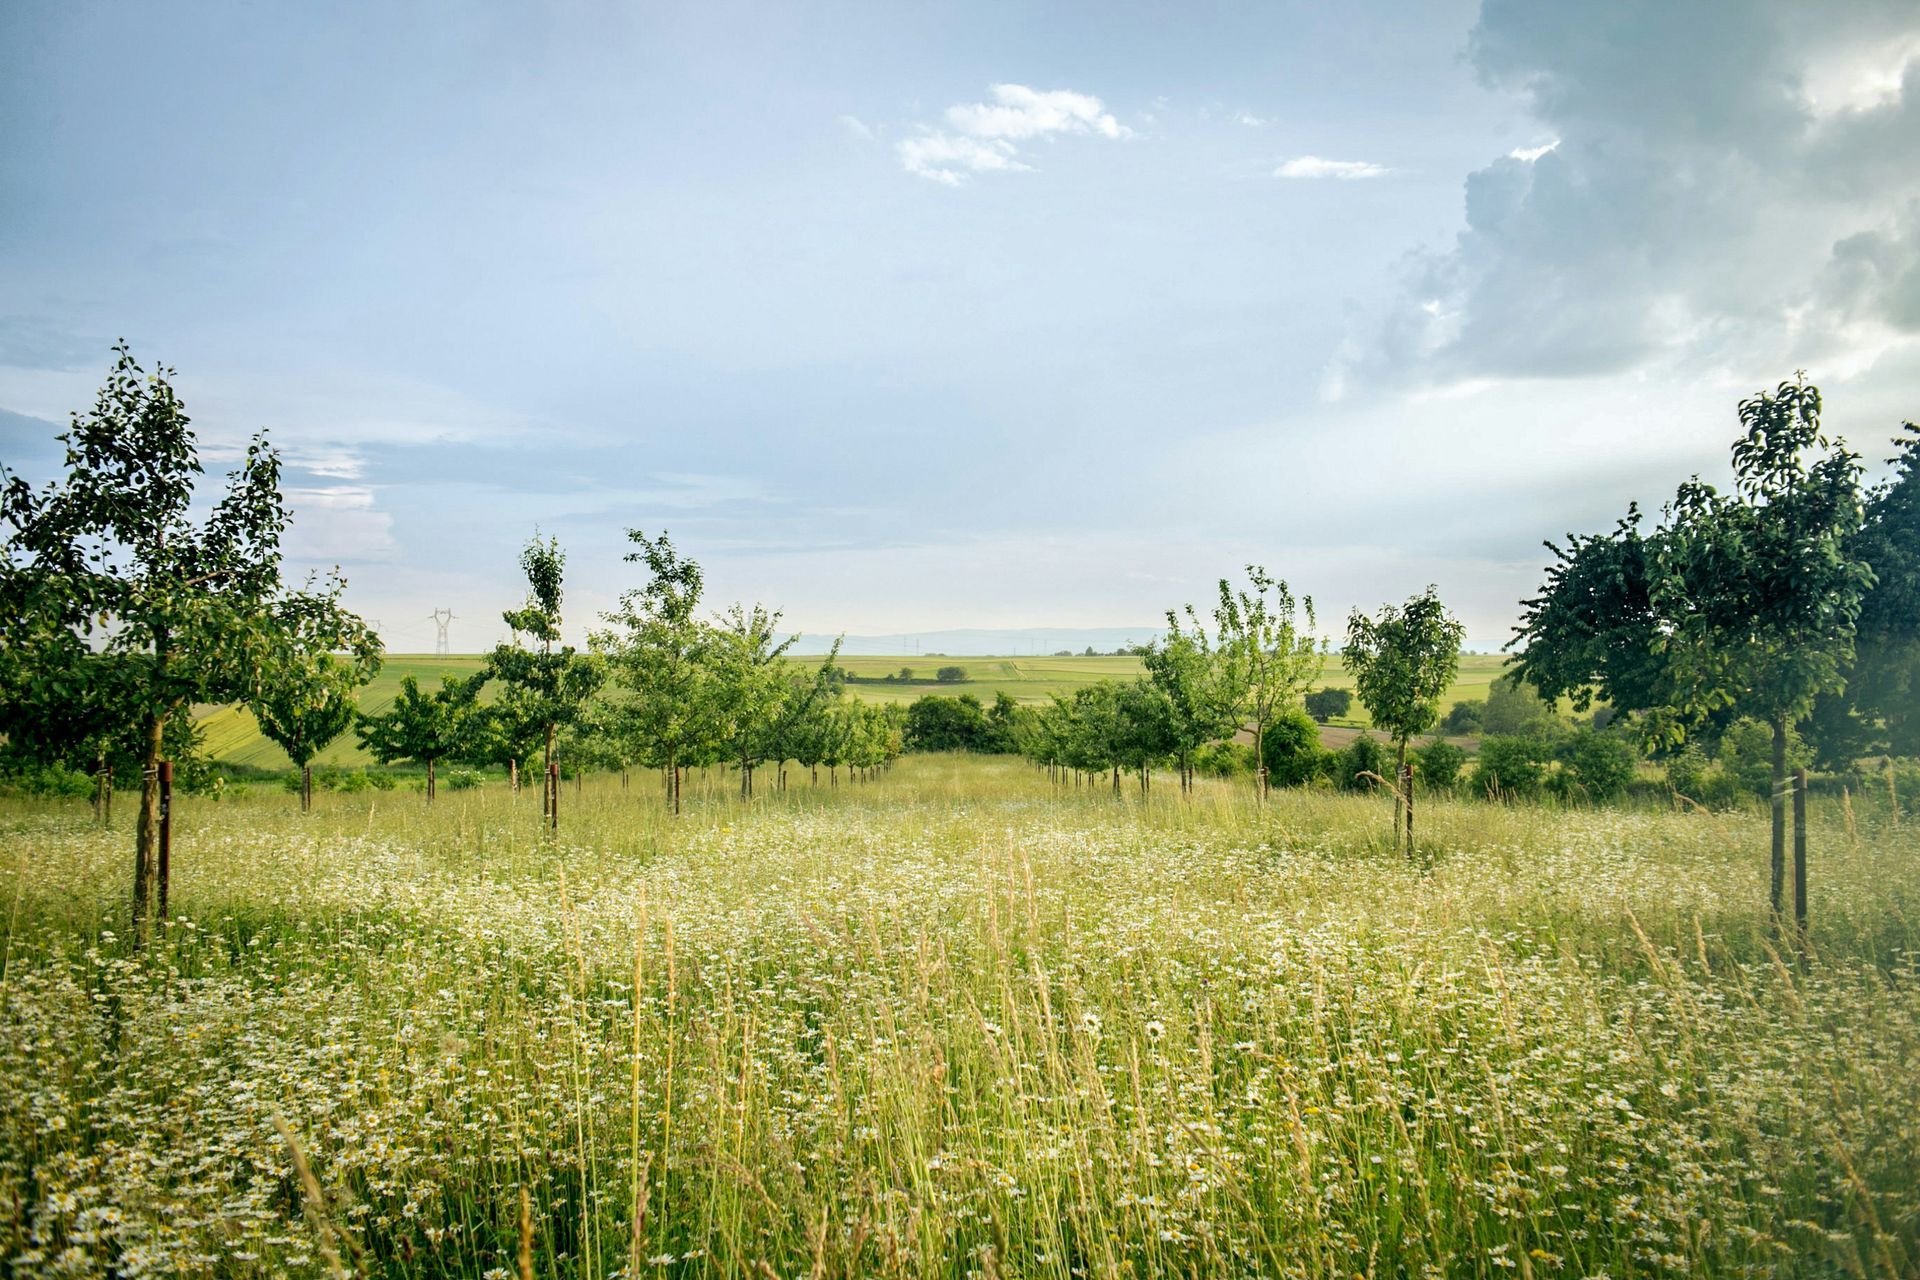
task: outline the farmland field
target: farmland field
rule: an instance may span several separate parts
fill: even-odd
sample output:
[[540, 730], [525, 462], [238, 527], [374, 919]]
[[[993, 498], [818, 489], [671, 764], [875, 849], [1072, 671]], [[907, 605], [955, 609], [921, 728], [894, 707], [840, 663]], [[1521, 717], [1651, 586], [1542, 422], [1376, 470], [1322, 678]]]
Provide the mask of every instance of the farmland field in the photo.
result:
[[[1385, 851], [1389, 811], [1378, 800], [1291, 791], [1260, 808], [1239, 788], [1060, 788], [1013, 759], [908, 756], [876, 783], [792, 787], [741, 805], [723, 774], [703, 780], [684, 819], [666, 818], [650, 774], [565, 788], [559, 835], [541, 835], [537, 801], [494, 784], [426, 804], [414, 791], [321, 796], [311, 816], [267, 788], [178, 804], [171, 922], [139, 953], [125, 940], [129, 832], [95, 830], [81, 803], [0, 801], [0, 894], [7, 916], [0, 996], [0, 1268], [12, 1275], [323, 1276], [332, 1269], [395, 1276], [1444, 1276], [1914, 1275], [1920, 1253], [1920, 873], [1911, 834], [1870, 801], [1815, 798], [1813, 936], [1801, 956], [1766, 918], [1765, 815], [1428, 804], [1418, 864]], [[318, 1199], [305, 1194], [277, 1116], [312, 1170]]]
[[[924, 695], [971, 693], [989, 704], [1002, 691], [1025, 703], [1037, 703], [1104, 679], [1131, 679], [1142, 673], [1139, 659], [1130, 656], [1020, 657], [947, 657], [916, 655], [904, 657], [849, 656], [838, 661], [857, 678], [848, 688], [854, 696], [870, 702], [909, 702]], [[268, 769], [290, 768], [284, 752], [260, 734], [252, 715], [242, 707], [205, 708], [198, 722], [206, 736], [205, 749], [211, 758], [229, 763]], [[376, 714], [390, 706], [405, 675], [414, 675], [424, 687], [433, 685], [443, 673], [469, 677], [484, 666], [484, 655], [389, 655], [378, 677], [360, 691], [361, 710]], [[1455, 684], [1443, 700], [1442, 707], [1454, 700], [1483, 700], [1505, 659], [1494, 655], [1464, 655]], [[331, 744], [315, 760], [322, 765], [354, 766], [372, 763], [349, 732]], [[1351, 688], [1352, 680], [1335, 657], [1328, 661], [1323, 685]], [[962, 666], [966, 680], [942, 684], [933, 679], [939, 666]], [[907, 666], [917, 677], [911, 682], [881, 682]], [[1352, 724], [1365, 724], [1364, 710], [1356, 704]], [[819, 659], [800, 658], [796, 664], [817, 664]]]

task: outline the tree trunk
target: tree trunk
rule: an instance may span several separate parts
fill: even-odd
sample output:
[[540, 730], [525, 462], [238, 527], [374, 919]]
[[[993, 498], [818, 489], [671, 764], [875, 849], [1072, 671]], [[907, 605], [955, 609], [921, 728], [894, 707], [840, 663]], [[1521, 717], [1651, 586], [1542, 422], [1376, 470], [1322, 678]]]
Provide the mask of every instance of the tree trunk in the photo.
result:
[[302, 765], [301, 792], [301, 804], [303, 812], [310, 812], [312, 795], [312, 773], [310, 763]]
[[1793, 852], [1793, 885], [1794, 913], [1797, 927], [1804, 933], [1808, 918], [1807, 883], [1807, 831], [1806, 806], [1807, 774], [1803, 768], [1794, 773], [1793, 823], [1794, 827]]
[[426, 801], [430, 806], [435, 798], [436, 790], [435, 784], [436, 782], [435, 761], [434, 757], [427, 757], [426, 762], [427, 767], [426, 788]]
[[740, 760], [740, 770], [741, 780], [740, 795], [743, 800], [752, 798], [752, 764], [744, 752]]
[[1118, 796], [1120, 792], [1120, 767], [1116, 763], [1112, 768], [1112, 790], [1115, 796]]
[[667, 764], [670, 797], [672, 812], [677, 816], [681, 811], [680, 797], [681, 793], [679, 771], [676, 753], [669, 750]]
[[1772, 726], [1772, 770], [1770, 876], [1770, 905], [1776, 917], [1782, 913], [1784, 906], [1786, 847], [1787, 726], [1783, 717], [1775, 720]]
[[1399, 840], [1403, 831], [1403, 816], [1405, 804], [1402, 789], [1405, 784], [1407, 741], [1403, 738], [1398, 740], [1397, 745], [1395, 779], [1395, 839]]
[[509, 757], [510, 794], [516, 796], [520, 788], [517, 757]]
[[[545, 751], [543, 762], [543, 775], [551, 778], [554, 755], [555, 725], [549, 722], [546, 730]], [[552, 805], [557, 803], [557, 780], [548, 784], [547, 793], [549, 797], [548, 806], [542, 812], [550, 814]]]
[[165, 715], [149, 714], [145, 725], [147, 749], [143, 766], [141, 803], [136, 834], [136, 860], [132, 908], [133, 935], [136, 945], [145, 940], [152, 895], [159, 820], [159, 765], [163, 747]]
[[108, 772], [105, 754], [101, 752], [97, 757], [95, 776], [95, 790], [93, 805], [96, 822], [104, 826], [107, 820], [108, 808]]
[[1264, 802], [1268, 795], [1268, 772], [1264, 755], [1264, 721], [1257, 721], [1256, 726], [1256, 765], [1255, 776], [1257, 797]]

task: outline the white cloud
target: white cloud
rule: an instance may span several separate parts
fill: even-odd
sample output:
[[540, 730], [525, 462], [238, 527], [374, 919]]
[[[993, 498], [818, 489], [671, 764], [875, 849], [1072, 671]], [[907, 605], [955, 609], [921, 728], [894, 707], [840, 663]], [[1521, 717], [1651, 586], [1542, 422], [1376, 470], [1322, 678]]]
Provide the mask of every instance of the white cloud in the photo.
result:
[[1234, 118], [1235, 122], [1247, 127], [1260, 127], [1270, 122], [1247, 111], [1240, 111]]
[[1310, 155], [1290, 159], [1274, 170], [1274, 177], [1293, 179], [1323, 179], [1352, 180], [1379, 177], [1391, 171], [1385, 167], [1371, 162], [1332, 160]]
[[1016, 84], [990, 85], [991, 102], [951, 105], [944, 114], [948, 129], [929, 128], [896, 144], [896, 152], [907, 172], [955, 187], [971, 174], [1028, 170], [1034, 167], [1022, 160], [1019, 144], [1055, 135], [1089, 135], [1120, 140], [1132, 132], [1108, 112], [1099, 98], [1067, 90], [1042, 91]]
[[398, 553], [391, 514], [377, 509], [373, 489], [358, 484], [306, 487], [287, 487], [284, 492], [293, 516], [284, 544], [288, 557], [297, 563], [320, 564], [389, 559]]
[[843, 114], [837, 117], [838, 123], [852, 135], [863, 140], [871, 140], [874, 136], [873, 129], [857, 117], [851, 114]]
[[1560, 144], [1558, 138], [1539, 146], [1528, 148], [1516, 148], [1508, 153], [1509, 158], [1526, 163], [1532, 163], [1557, 149]]

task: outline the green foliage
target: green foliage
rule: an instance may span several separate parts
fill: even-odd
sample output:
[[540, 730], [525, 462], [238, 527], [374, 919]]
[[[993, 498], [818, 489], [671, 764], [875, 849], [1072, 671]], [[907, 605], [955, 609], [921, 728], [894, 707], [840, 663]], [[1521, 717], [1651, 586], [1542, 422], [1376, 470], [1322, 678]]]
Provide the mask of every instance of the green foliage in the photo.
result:
[[1530, 798], [1538, 793], [1550, 757], [1547, 745], [1536, 736], [1495, 735], [1483, 738], [1477, 757], [1473, 781], [1477, 790], [1491, 798], [1512, 799]]
[[[0, 542], [0, 616], [8, 620], [7, 642], [0, 646], [0, 730], [12, 749], [52, 763], [95, 759], [132, 730], [143, 743], [142, 771], [155, 767], [168, 743], [168, 725], [190, 717], [194, 705], [252, 701], [281, 673], [279, 659], [290, 647], [309, 653], [341, 651], [370, 660], [379, 643], [338, 601], [344, 583], [331, 577], [316, 590], [290, 592], [281, 584], [281, 538], [290, 518], [280, 487], [280, 459], [263, 432], [253, 438], [219, 499], [207, 510], [197, 502], [201, 467], [190, 419], [165, 367], [146, 373], [123, 343], [91, 411], [71, 418], [62, 477], [38, 490], [0, 468], [0, 521], [11, 531]], [[148, 911], [158, 824], [158, 790], [148, 787], [137, 826], [134, 916], [138, 926]]]
[[1357, 697], [1367, 708], [1374, 725], [1403, 746], [1413, 736], [1431, 728], [1438, 721], [1438, 701], [1451, 684], [1457, 671], [1464, 626], [1446, 611], [1432, 586], [1400, 607], [1386, 605], [1375, 619], [1355, 610], [1349, 618], [1345, 662], [1354, 675]]
[[965, 667], [954, 665], [946, 665], [938, 668], [935, 675], [936, 681], [940, 683], [957, 683], [964, 682], [968, 676]]
[[[1772, 763], [1772, 728], [1756, 718], [1744, 718], [1734, 723], [1721, 737], [1718, 752], [1720, 766], [1741, 792], [1765, 799], [1770, 796], [1773, 788]], [[1787, 770], [1808, 767], [1812, 762], [1811, 753], [1797, 731], [1790, 728], [1787, 733]]]
[[1483, 732], [1486, 703], [1477, 701], [1455, 701], [1440, 723], [1439, 730], [1442, 734], [1453, 736], [1475, 736]]
[[1263, 758], [1265, 729], [1283, 709], [1293, 704], [1324, 669], [1327, 644], [1317, 637], [1316, 611], [1311, 597], [1295, 597], [1286, 581], [1272, 577], [1260, 564], [1247, 567], [1248, 587], [1235, 589], [1225, 578], [1219, 582], [1219, 598], [1214, 613], [1222, 706], [1230, 712], [1235, 726], [1250, 723], [1254, 732], [1256, 760]]
[[443, 677], [439, 689], [424, 694], [414, 676], [404, 677], [399, 694], [387, 711], [376, 715], [359, 715], [355, 731], [363, 747], [384, 765], [403, 760], [429, 764], [443, 759], [460, 758], [471, 741], [470, 732], [477, 715], [477, 697], [483, 678], [462, 680], [452, 676]]
[[1241, 778], [1252, 774], [1254, 770], [1253, 748], [1249, 745], [1228, 741], [1206, 743], [1194, 752], [1191, 763], [1196, 773], [1202, 776], [1221, 778]]
[[1841, 689], [1853, 658], [1856, 623], [1873, 572], [1855, 545], [1862, 518], [1858, 456], [1829, 442], [1820, 432], [1821, 393], [1802, 379], [1742, 402], [1739, 412], [1745, 434], [1733, 445], [1734, 493], [1724, 495], [1696, 479], [1680, 486], [1657, 550], [1652, 593], [1654, 606], [1671, 624], [1665, 648], [1678, 710], [1696, 717], [1726, 707], [1782, 727], [1808, 713], [1817, 694]]
[[[609, 627], [593, 635], [594, 650], [606, 660], [615, 688], [615, 723], [630, 757], [648, 766], [670, 769], [677, 783], [679, 766], [696, 761], [717, 737], [717, 702], [711, 658], [717, 637], [696, 616], [704, 585], [698, 564], [677, 552], [665, 532], [656, 540], [633, 528], [627, 536], [639, 549], [626, 555], [627, 562], [645, 564], [650, 578], [643, 586], [623, 593], [616, 610], [604, 615]], [[678, 808], [678, 790], [673, 791], [673, 807]]]
[[456, 768], [448, 771], [444, 782], [450, 790], [461, 791], [479, 789], [483, 784], [484, 778], [478, 771], [467, 768]]
[[996, 746], [982, 703], [973, 694], [962, 694], [956, 697], [929, 695], [919, 698], [907, 708], [904, 738], [905, 750], [923, 752], [946, 751], [980, 752], [992, 750]]
[[1431, 788], [1450, 789], [1455, 785], [1468, 757], [1464, 750], [1445, 741], [1437, 739], [1413, 752], [1418, 774], [1424, 785]]
[[275, 677], [248, 704], [263, 734], [282, 748], [297, 769], [307, 765], [313, 757], [350, 728], [357, 713], [357, 693], [379, 668], [378, 653], [344, 658], [323, 650], [317, 651], [290, 645], [276, 665]]
[[1386, 744], [1368, 734], [1361, 734], [1330, 759], [1331, 777], [1336, 788], [1347, 791], [1370, 792], [1381, 784], [1364, 775], [1370, 774], [1391, 783], [1394, 765]]
[[1562, 767], [1550, 777], [1557, 791], [1564, 798], [1601, 802], [1615, 798], [1624, 792], [1634, 777], [1638, 757], [1630, 743], [1618, 735], [1582, 728], [1574, 731], [1557, 744], [1555, 754]]
[[1353, 695], [1350, 690], [1339, 688], [1325, 688], [1307, 693], [1302, 701], [1306, 711], [1316, 722], [1325, 723], [1332, 719], [1345, 717], [1349, 714], [1353, 701]]
[[1180, 612], [1167, 611], [1168, 635], [1142, 649], [1141, 658], [1148, 678], [1166, 699], [1170, 754], [1178, 761], [1192, 762], [1203, 746], [1231, 736], [1239, 728], [1237, 677], [1215, 650], [1192, 605], [1184, 610], [1187, 623], [1182, 625]]
[[1303, 786], [1324, 771], [1323, 757], [1327, 754], [1320, 746], [1318, 724], [1303, 709], [1293, 708], [1281, 712], [1269, 726], [1264, 740], [1265, 760], [1271, 784], [1281, 786]]
[[1584, 712], [1597, 697], [1619, 707], [1637, 710], [1663, 705], [1669, 700], [1666, 662], [1661, 651], [1662, 618], [1652, 598], [1657, 542], [1641, 537], [1638, 505], [1632, 505], [1611, 534], [1585, 536], [1568, 534], [1566, 546], [1544, 543], [1554, 557], [1540, 595], [1522, 602], [1522, 617], [1511, 643], [1524, 645], [1512, 660], [1515, 676], [1550, 702], [1569, 697], [1575, 709]]
[[527, 760], [537, 751], [550, 760], [550, 749], [559, 731], [579, 721], [604, 681], [604, 670], [594, 656], [560, 644], [565, 557], [556, 540], [533, 537], [523, 550], [520, 563], [528, 582], [528, 596], [521, 609], [504, 611], [503, 619], [517, 635], [524, 632], [538, 645], [531, 650], [516, 644], [500, 644], [490, 654], [484, 678], [504, 685], [501, 695], [484, 713], [485, 726], [474, 742], [474, 757], [502, 763], [512, 759]]
[[1513, 677], [1502, 677], [1490, 686], [1487, 700], [1480, 712], [1481, 731], [1489, 735], [1555, 737], [1564, 727], [1531, 685]]
[[96, 779], [85, 772], [56, 763], [24, 762], [0, 772], [0, 793], [45, 798], [85, 798], [96, 794]]

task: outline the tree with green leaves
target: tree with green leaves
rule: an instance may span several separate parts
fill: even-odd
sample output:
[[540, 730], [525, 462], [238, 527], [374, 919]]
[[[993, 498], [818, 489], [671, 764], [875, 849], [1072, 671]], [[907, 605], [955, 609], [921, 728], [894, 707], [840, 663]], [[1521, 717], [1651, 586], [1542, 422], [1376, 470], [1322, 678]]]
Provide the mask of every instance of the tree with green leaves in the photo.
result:
[[[1354, 677], [1356, 695], [1367, 709], [1375, 727], [1385, 732], [1396, 744], [1395, 805], [1395, 840], [1401, 840], [1407, 806], [1401, 789], [1410, 738], [1431, 729], [1439, 718], [1439, 702], [1457, 673], [1464, 626], [1445, 609], [1432, 585], [1400, 606], [1387, 605], [1373, 618], [1356, 609], [1350, 615], [1343, 661]], [[1404, 827], [1410, 855], [1412, 837], [1410, 821]]]
[[1269, 791], [1264, 751], [1265, 729], [1279, 711], [1295, 703], [1324, 670], [1327, 646], [1316, 634], [1316, 619], [1312, 597], [1295, 597], [1285, 581], [1271, 576], [1261, 565], [1248, 565], [1249, 586], [1235, 589], [1225, 578], [1219, 582], [1219, 602], [1214, 612], [1224, 705], [1232, 708], [1236, 726], [1250, 724], [1255, 735], [1256, 791], [1263, 800]]
[[132, 896], [135, 937], [144, 937], [155, 902], [165, 915], [168, 888], [157, 867], [161, 766], [170, 736], [197, 704], [249, 703], [259, 695], [286, 643], [288, 618], [300, 617], [306, 642], [320, 649], [364, 653], [378, 648], [363, 622], [339, 603], [344, 584], [336, 577], [290, 592], [281, 581], [281, 537], [291, 518], [280, 487], [280, 460], [264, 433], [255, 435], [211, 510], [199, 518], [200, 450], [169, 368], [145, 371], [123, 343], [90, 412], [74, 415], [65, 435], [64, 476], [38, 489], [0, 468], [0, 606], [9, 627], [0, 679], [10, 703], [30, 713], [57, 716], [69, 701], [98, 733], [136, 732], [143, 782]]
[[357, 714], [357, 692], [378, 672], [379, 653], [339, 655], [326, 650], [315, 650], [294, 644], [275, 663], [272, 677], [248, 704], [264, 736], [279, 745], [300, 772], [301, 810], [312, 808], [312, 759], [351, 727]]
[[593, 635], [594, 650], [606, 660], [616, 692], [617, 723], [639, 759], [666, 771], [668, 803], [675, 814], [681, 812], [681, 769], [709, 754], [718, 737], [713, 670], [717, 640], [712, 627], [698, 617], [704, 579], [697, 563], [679, 553], [664, 532], [655, 540], [635, 528], [627, 536], [639, 548], [626, 556], [627, 562], [645, 564], [649, 575], [646, 584], [623, 593], [617, 609], [602, 616], [609, 626]]
[[[521, 552], [520, 564], [529, 584], [528, 598], [520, 609], [504, 611], [503, 619], [516, 635], [524, 632], [537, 647], [529, 649], [515, 644], [497, 646], [488, 659], [485, 675], [505, 686], [491, 713], [501, 721], [501, 736], [512, 743], [537, 737], [543, 744], [543, 778], [551, 777], [557, 733], [577, 720], [600, 687], [604, 675], [595, 657], [561, 643], [563, 588], [565, 557], [556, 539], [541, 540], [536, 533]], [[551, 815], [555, 796], [543, 785], [543, 813]]]
[[[1859, 458], [1821, 433], [1821, 392], [1802, 377], [1740, 402], [1741, 435], [1732, 448], [1734, 489], [1725, 494], [1696, 478], [1682, 485], [1668, 512], [1656, 555], [1651, 599], [1669, 625], [1663, 641], [1680, 722], [1726, 708], [1769, 725], [1773, 748], [1770, 902], [1776, 915], [1784, 911], [1788, 734], [1793, 725], [1811, 711], [1818, 695], [1844, 689], [1863, 601], [1875, 578], [1856, 541], [1863, 522]], [[1795, 866], [1795, 917], [1804, 918], [1804, 868]]]
[[1638, 505], [1632, 505], [1610, 534], [1568, 535], [1564, 546], [1549, 541], [1543, 544], [1554, 556], [1539, 594], [1522, 602], [1522, 618], [1508, 647], [1521, 646], [1510, 662], [1515, 677], [1527, 683], [1549, 703], [1568, 697], [1576, 711], [1586, 711], [1597, 697], [1620, 711], [1642, 711], [1666, 705], [1671, 700], [1666, 659], [1662, 652], [1663, 621], [1652, 598], [1652, 570], [1658, 554], [1660, 535], [1642, 536]]
[[1193, 756], [1204, 745], [1230, 737], [1240, 726], [1236, 705], [1238, 694], [1232, 675], [1221, 662], [1192, 605], [1185, 608], [1186, 624], [1176, 610], [1167, 611], [1168, 632], [1164, 638], [1147, 644], [1140, 656], [1149, 678], [1167, 698], [1171, 747], [1184, 795], [1192, 790]]
[[484, 674], [462, 679], [450, 675], [442, 676], [439, 689], [424, 693], [414, 675], [404, 676], [397, 697], [383, 713], [358, 715], [355, 732], [361, 746], [384, 765], [407, 760], [426, 766], [425, 798], [430, 805], [436, 796], [436, 766], [440, 760], [465, 758], [471, 746], [471, 732], [478, 710], [478, 694], [484, 682]]
[[789, 689], [784, 656], [799, 636], [778, 637], [780, 613], [758, 605], [734, 605], [721, 615], [712, 635], [713, 704], [717, 731], [739, 773], [740, 798], [752, 797], [754, 769], [777, 748], [783, 708]]

